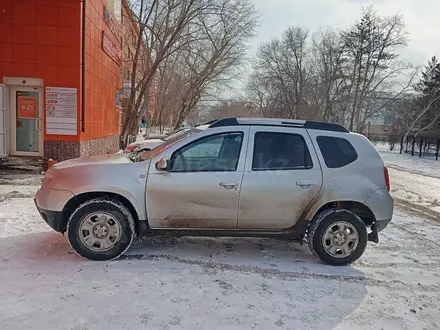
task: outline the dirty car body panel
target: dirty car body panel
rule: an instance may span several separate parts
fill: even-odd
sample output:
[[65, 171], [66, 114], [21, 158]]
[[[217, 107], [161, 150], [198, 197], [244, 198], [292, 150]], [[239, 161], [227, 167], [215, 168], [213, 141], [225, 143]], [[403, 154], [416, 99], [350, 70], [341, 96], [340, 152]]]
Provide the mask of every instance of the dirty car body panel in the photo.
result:
[[[285, 128], [257, 126], [251, 128], [247, 155], [240, 195], [238, 229], [283, 229], [293, 227], [304, 210], [321, 189], [322, 181], [322, 174], [315, 150], [305, 130], [297, 128]], [[298, 164], [293, 164], [289, 167], [282, 166], [284, 159], [277, 159], [269, 160], [263, 159], [259, 161], [260, 156], [254, 145], [260, 135], [261, 139], [271, 133], [284, 140], [291, 138], [302, 140], [305, 147], [305, 150], [298, 150], [300, 160]], [[309, 158], [309, 163], [304, 165], [303, 158]], [[277, 147], [272, 145], [267, 147], [273, 149]]]
[[[245, 157], [248, 142], [249, 128], [245, 127], [232, 130], [227, 127], [206, 130], [174, 145], [152, 159], [152, 165], [162, 158], [173, 159], [174, 155], [178, 159], [180, 152], [192, 154], [187, 159], [198, 159], [206, 155], [205, 151], [218, 154], [220, 147], [217, 141], [208, 141], [204, 144], [204, 139], [213, 136], [222, 139], [223, 135], [229, 133], [241, 135], [237, 161], [235, 168], [226, 168], [221, 164], [216, 168], [210, 168], [210, 163], [200, 164], [199, 168], [194, 167], [187, 170], [171, 169], [165, 172], [150, 166], [148, 176], [146, 192], [146, 198], [149, 226], [156, 229], [173, 228], [199, 228], [212, 229], [216, 228], [233, 229], [237, 227], [238, 206], [240, 189], [244, 169]], [[224, 187], [228, 184], [234, 187]], [[187, 151], [181, 150], [187, 147]]]

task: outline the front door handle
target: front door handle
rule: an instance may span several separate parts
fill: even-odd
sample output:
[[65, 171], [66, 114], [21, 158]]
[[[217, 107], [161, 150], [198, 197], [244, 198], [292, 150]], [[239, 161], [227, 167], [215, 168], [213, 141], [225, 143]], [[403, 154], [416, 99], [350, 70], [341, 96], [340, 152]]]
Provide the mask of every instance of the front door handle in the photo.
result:
[[221, 182], [220, 181], [219, 186], [223, 187], [228, 190], [235, 189], [237, 188], [238, 184], [239, 183], [225, 183]]
[[311, 186], [315, 184], [315, 182], [314, 181], [310, 181], [304, 180], [306, 181], [300, 181], [296, 182], [296, 186], [297, 185], [305, 189], [310, 187]]

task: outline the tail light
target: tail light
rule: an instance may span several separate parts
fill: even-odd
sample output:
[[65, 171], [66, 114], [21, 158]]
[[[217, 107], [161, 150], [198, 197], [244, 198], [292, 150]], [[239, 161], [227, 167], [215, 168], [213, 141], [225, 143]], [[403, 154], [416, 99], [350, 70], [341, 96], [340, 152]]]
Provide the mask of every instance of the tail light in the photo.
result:
[[390, 184], [389, 175], [387, 167], [384, 167], [384, 173], [386, 185], [388, 191], [390, 191]]

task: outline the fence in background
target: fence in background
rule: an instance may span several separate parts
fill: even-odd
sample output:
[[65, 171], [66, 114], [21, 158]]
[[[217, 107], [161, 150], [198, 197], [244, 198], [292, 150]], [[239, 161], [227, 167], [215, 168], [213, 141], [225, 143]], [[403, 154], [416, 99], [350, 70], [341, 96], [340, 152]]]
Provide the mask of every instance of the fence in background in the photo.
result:
[[389, 147], [390, 151], [399, 150], [400, 154], [404, 153], [408, 154], [412, 156], [425, 157], [429, 157], [434, 158], [437, 160], [439, 159], [440, 145], [440, 139], [438, 136], [408, 135], [406, 139], [401, 135], [370, 135], [368, 137], [373, 144], [377, 144], [378, 142], [387, 143]]

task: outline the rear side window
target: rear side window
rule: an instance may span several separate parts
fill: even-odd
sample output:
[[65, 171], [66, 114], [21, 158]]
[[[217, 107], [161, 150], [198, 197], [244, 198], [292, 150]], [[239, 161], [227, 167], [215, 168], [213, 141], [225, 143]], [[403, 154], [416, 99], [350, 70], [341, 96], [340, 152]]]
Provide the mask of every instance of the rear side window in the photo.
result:
[[267, 132], [259, 132], [255, 134], [253, 160], [252, 167], [252, 171], [276, 170], [285, 170], [308, 169], [312, 168], [313, 166], [309, 151], [303, 137], [299, 134]]
[[339, 168], [347, 165], [355, 161], [358, 157], [356, 150], [354, 148], [349, 141], [343, 138], [326, 136], [317, 136], [317, 142], [324, 159], [325, 163], [328, 168]]

